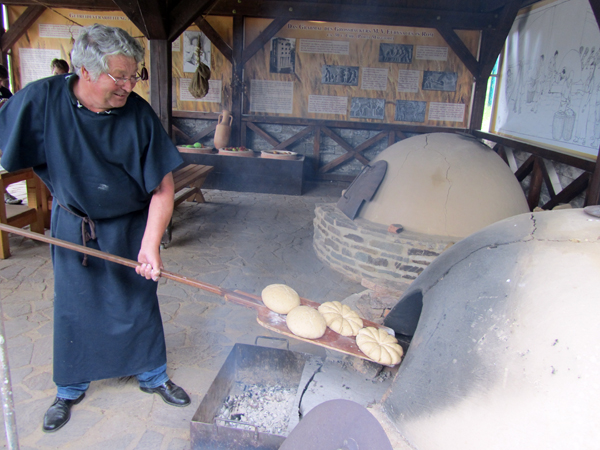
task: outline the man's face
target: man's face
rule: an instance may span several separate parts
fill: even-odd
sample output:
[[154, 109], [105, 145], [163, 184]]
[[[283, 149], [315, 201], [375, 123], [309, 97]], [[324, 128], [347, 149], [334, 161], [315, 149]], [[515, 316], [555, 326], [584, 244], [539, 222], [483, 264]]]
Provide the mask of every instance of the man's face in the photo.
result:
[[[138, 67], [134, 58], [121, 55], [116, 55], [108, 57], [108, 74], [102, 73], [95, 82], [93, 82], [92, 104], [95, 109], [102, 111], [123, 107], [126, 103], [128, 97], [136, 85], [131, 78], [136, 76]], [[118, 80], [118, 86], [110, 76]], [[124, 84], [121, 79], [128, 79]]]

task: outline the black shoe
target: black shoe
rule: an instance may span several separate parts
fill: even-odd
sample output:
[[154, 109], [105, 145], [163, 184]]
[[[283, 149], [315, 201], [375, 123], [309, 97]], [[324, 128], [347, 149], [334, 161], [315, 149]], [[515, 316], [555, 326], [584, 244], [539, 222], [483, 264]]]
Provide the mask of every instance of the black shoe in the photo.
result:
[[191, 401], [187, 393], [180, 387], [169, 380], [159, 386], [154, 388], [149, 388], [139, 387], [143, 392], [152, 394], [153, 393], [158, 393], [166, 403], [173, 406], [182, 407], [189, 405]]
[[10, 194], [11, 193], [5, 192], [4, 195], [5, 203], [7, 204], [14, 205], [18, 205], [22, 204], [22, 200], [15, 197]]
[[85, 392], [81, 396], [73, 400], [65, 399], [57, 397], [54, 402], [49, 408], [45, 414], [43, 424], [43, 431], [48, 433], [57, 431], [65, 425], [70, 420], [70, 410], [72, 406], [81, 402], [85, 396]]

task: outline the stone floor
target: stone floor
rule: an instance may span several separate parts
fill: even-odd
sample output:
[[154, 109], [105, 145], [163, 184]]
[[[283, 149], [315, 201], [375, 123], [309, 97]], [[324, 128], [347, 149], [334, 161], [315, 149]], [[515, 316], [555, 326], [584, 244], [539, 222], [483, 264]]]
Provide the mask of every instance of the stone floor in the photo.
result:
[[[254, 311], [226, 302], [223, 298], [174, 281], [162, 279], [159, 283], [159, 296], [166, 334], [169, 376], [189, 392], [193, 403], [184, 409], [167, 406], [159, 397], [142, 393], [134, 380], [126, 381], [111, 379], [92, 383], [85, 400], [73, 408], [71, 421], [55, 434], [44, 434], [41, 429], [42, 417], [56, 394], [52, 379], [53, 273], [47, 245], [11, 235], [10, 244], [13, 256], [0, 262], [0, 291], [8, 349], [20, 446], [22, 450], [39, 449], [181, 450], [190, 448], [190, 421], [234, 343], [254, 344], [257, 336], [276, 336], [256, 323]], [[296, 289], [302, 296], [319, 302], [344, 299], [365, 290], [360, 284], [346, 279], [322, 264], [315, 255], [312, 246], [314, 208], [317, 203], [335, 203], [345, 185], [321, 184], [306, 186], [303, 196], [285, 196], [217, 191], [205, 191], [207, 204], [183, 203], [175, 211], [172, 243], [162, 253], [166, 270], [216, 285], [259, 295], [264, 286], [274, 283], [284, 283]], [[312, 404], [320, 403], [315, 399], [345, 398], [357, 401], [367, 406], [379, 400], [395, 374], [394, 369], [377, 370], [354, 358], [342, 356], [313, 345], [291, 339], [290, 350], [308, 353], [325, 358], [324, 367], [309, 391], [314, 393]], [[394, 448], [408, 448], [399, 442]], [[0, 441], [6, 447], [4, 432]]]

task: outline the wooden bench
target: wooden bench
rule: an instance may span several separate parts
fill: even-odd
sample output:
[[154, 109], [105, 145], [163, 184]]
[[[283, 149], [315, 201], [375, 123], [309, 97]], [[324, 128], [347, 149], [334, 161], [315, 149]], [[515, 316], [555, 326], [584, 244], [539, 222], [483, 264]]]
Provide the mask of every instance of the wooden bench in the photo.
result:
[[[201, 188], [210, 172], [213, 170], [213, 166], [194, 164], [189, 164], [174, 171], [173, 174], [175, 189], [174, 205], [175, 207], [185, 201], [195, 201], [203, 204], [205, 201]], [[164, 249], [170, 244], [172, 236], [172, 218], [162, 238], [161, 243]]]
[[[2, 204], [0, 207], [0, 222], [13, 226], [21, 228], [29, 225], [31, 231], [44, 234], [44, 220], [42, 204], [42, 188], [44, 188], [43, 182], [36, 176], [32, 169], [24, 169], [12, 172], [0, 171], [0, 193], [4, 194], [8, 185], [21, 181], [25, 181], [27, 189], [27, 205], [9, 205], [4, 202], [4, 198], [2, 195]], [[10, 252], [8, 236], [9, 233], [2, 231], [0, 234], [0, 259], [5, 259], [10, 256]]]

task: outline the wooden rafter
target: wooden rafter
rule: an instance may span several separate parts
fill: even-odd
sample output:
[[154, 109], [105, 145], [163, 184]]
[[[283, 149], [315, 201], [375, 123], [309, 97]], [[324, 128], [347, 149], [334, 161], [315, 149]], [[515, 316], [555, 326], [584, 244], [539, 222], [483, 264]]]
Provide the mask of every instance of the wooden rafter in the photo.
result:
[[168, 40], [171, 42], [180, 35], [193, 23], [202, 15], [207, 14], [219, 0], [180, 0], [169, 13], [169, 17]]
[[261, 49], [262, 49], [267, 42], [280, 30], [281, 30], [290, 19], [284, 18], [275, 18], [259, 35], [259, 36], [244, 49], [241, 63], [243, 67], [247, 61], [253, 56]]
[[214, 28], [210, 25], [206, 19], [202, 17], [196, 20], [195, 23], [199, 28], [208, 38], [230, 63], [233, 63], [233, 53], [232, 48], [228, 45]]
[[6, 53], [34, 23], [42, 14], [47, 9], [43, 6], [29, 6], [19, 17], [6, 33], [4, 33], [0, 39], [0, 45], [2, 53]]
[[479, 72], [479, 63], [475, 57], [456, 33], [453, 29], [444, 24], [445, 25], [439, 25], [436, 29], [445, 40], [453, 51], [457, 55], [473, 76], [477, 76]]
[[229, 16], [233, 14], [246, 16], [274, 18], [285, 17], [289, 20], [314, 20], [334, 22], [373, 24], [435, 28], [439, 23], [444, 23], [454, 29], [475, 29], [479, 30], [497, 25], [498, 17], [496, 13], [483, 13], [476, 11], [458, 11], [436, 8], [410, 8], [398, 6], [380, 6], [376, 4], [363, 5], [346, 3], [340, 4], [308, 1], [253, 0], [255, 1], [221, 0], [215, 6], [212, 13], [216, 15], [224, 15]]
[[146, 38], [151, 39], [163, 40], [167, 38], [166, 27], [164, 20], [166, 13], [166, 6], [164, 2], [159, 0], [146, 0], [143, 2], [136, 0], [113, 0], [120, 10], [121, 9], [134, 24], [144, 35]]

